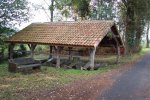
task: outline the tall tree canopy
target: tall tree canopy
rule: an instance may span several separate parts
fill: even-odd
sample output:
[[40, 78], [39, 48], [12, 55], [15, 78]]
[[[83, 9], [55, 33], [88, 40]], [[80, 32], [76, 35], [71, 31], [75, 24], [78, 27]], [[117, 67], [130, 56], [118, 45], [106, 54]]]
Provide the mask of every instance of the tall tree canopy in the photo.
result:
[[112, 0], [92, 0], [91, 3], [92, 12], [91, 13], [91, 17], [92, 19], [101, 20], [113, 20], [111, 19], [115, 18], [115, 10], [117, 9], [113, 9], [117, 6], [115, 6], [115, 2]]
[[0, 41], [0, 47], [4, 48], [2, 47], [4, 47], [3, 44], [4, 46], [3, 40], [6, 36], [7, 34], [8, 36], [8, 33], [14, 32], [14, 25], [19, 23], [19, 24], [24, 21], [28, 19], [28, 9], [29, 11], [27, 4], [28, 4], [26, 0], [0, 0], [0, 38], [1, 36]]
[[74, 13], [72, 14], [75, 20], [79, 19], [80, 18], [82, 19], [80, 20], [86, 19], [87, 19], [87, 18], [90, 14], [90, 7], [89, 3], [90, 5], [90, 0], [60, 0], [62, 1], [58, 0], [59, 1], [56, 0], [54, 1], [57, 1], [57, 5], [58, 5], [60, 6], [56, 7], [62, 11], [62, 15], [65, 15], [66, 18], [68, 15], [72, 15], [68, 13]]
[[7, 26], [10, 27], [8, 26], [13, 25], [19, 22], [19, 23], [28, 19], [28, 12], [27, 1], [25, 0], [0, 0], [0, 27], [5, 27]]
[[136, 52], [140, 50], [141, 37], [143, 34], [145, 24], [145, 20], [147, 15], [146, 14], [147, 9], [146, 4], [147, 6], [147, 0], [142, 1], [140, 0], [122, 0], [122, 7], [123, 5], [121, 12], [122, 10], [123, 18], [124, 22], [125, 30], [126, 49], [128, 54], [130, 54], [134, 52]]

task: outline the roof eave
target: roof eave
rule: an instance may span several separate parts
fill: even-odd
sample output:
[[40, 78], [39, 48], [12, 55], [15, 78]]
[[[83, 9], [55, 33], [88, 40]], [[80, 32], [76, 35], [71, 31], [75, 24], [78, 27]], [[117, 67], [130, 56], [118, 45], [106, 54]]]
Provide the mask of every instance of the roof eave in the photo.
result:
[[28, 42], [16, 41], [12, 41], [6, 40], [8, 41], [4, 41], [7, 43], [16, 44], [32, 44], [45, 45], [59, 46], [75, 47], [81, 47], [94, 48], [96, 46], [92, 45], [81, 45], [69, 44], [65, 44], [51, 43], [47, 43], [33, 42]]

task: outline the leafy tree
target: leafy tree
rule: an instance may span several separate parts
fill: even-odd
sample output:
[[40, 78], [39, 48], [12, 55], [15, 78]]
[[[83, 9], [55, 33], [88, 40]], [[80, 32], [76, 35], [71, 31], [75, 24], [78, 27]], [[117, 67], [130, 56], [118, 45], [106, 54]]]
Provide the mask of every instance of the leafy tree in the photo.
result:
[[92, 1], [92, 5], [91, 3], [92, 9], [91, 17], [92, 19], [101, 20], [113, 20], [111, 19], [115, 18], [115, 12], [116, 8], [114, 11], [115, 6], [115, 2], [112, 0], [96, 0]]
[[85, 17], [89, 16], [90, 12], [90, 10], [89, 6], [90, 0], [80, 0], [79, 3], [80, 1], [80, 5], [78, 2], [77, 8], [78, 6], [77, 12], [78, 10], [78, 15], [80, 16], [82, 20], [84, 19], [88, 19]]
[[77, 19], [81, 18], [81, 20], [87, 19], [87, 16], [91, 15], [90, 14], [90, 5], [89, 7], [90, 0], [60, 0], [62, 1], [58, 0], [57, 5], [58, 5], [60, 6], [56, 7], [62, 11], [62, 15], [66, 15], [64, 16], [67, 17], [73, 13], [75, 21], [77, 21]]
[[141, 37], [144, 33], [144, 28], [146, 24], [148, 21], [146, 23], [146, 19], [148, 16], [149, 8], [150, 8], [148, 2], [150, 2], [149, 0], [143, 0], [145, 1], [139, 0], [119, 0], [121, 1], [115, 0], [93, 0], [94, 2], [94, 4], [92, 6], [92, 10], [91, 17], [92, 19], [103, 20], [108, 20], [117, 19], [119, 27], [123, 32], [124, 33], [123, 35], [125, 42], [127, 53], [130, 54], [134, 52], [138, 52], [140, 49]]
[[69, 16], [70, 14], [71, 16], [70, 12], [71, 14], [71, 0], [57, 0], [56, 3], [57, 9], [61, 11], [61, 13], [66, 19], [66, 21]]
[[[57, 9], [61, 11], [61, 14], [67, 18], [72, 12], [74, 15], [75, 22], [78, 18], [79, 17], [82, 19], [80, 20], [86, 19], [88, 18], [86, 17], [90, 15], [90, 5], [89, 7], [90, 0], [56, 0], [52, 0], [51, 2], [50, 9], [51, 13], [51, 15], [55, 8], [56, 9]], [[53, 1], [55, 3], [53, 4], [52, 1]]]
[[138, 52], [140, 49], [141, 37], [143, 34], [145, 23], [146, 9], [148, 9], [144, 6], [147, 4], [146, 0], [145, 1], [137, 0], [122, 0], [122, 5], [124, 5], [123, 10], [122, 10], [124, 14], [123, 13], [124, 18], [123, 21], [124, 19], [125, 30], [125, 34], [126, 46], [127, 54], [132, 54], [134, 52]]
[[50, 4], [49, 8], [51, 15], [51, 22], [53, 22], [54, 12], [54, 0], [51, 0], [51, 6]]
[[29, 20], [28, 19], [28, 14], [29, 10], [27, 4], [28, 4], [26, 0], [0, 0], [0, 38], [1, 36], [0, 41], [0, 48], [2, 48], [3, 52], [5, 47], [7, 47], [3, 45], [5, 45], [4, 43], [4, 39], [8, 37], [8, 35], [12, 35], [10, 34], [14, 32], [14, 26], [15, 24], [19, 24], [23, 21]]
[[150, 22], [148, 21], [147, 20], [147, 24], [146, 37], [146, 48], [149, 48], [149, 32]]
[[146, 47], [149, 48], [149, 34], [150, 20], [150, 0], [147, 0], [147, 2], [146, 9], [147, 7], [146, 16], [146, 22], [147, 26], [146, 35]]
[[48, 14], [46, 10], [48, 9], [46, 8], [41, 5], [33, 5], [37, 10], [40, 9], [42, 9], [46, 14], [49, 18], [52, 23], [54, 20], [54, 11], [56, 10], [60, 10], [61, 14], [67, 18], [69, 14], [68, 7], [68, 2], [71, 0], [50, 0], [50, 3], [46, 2], [46, 0], [42, 0], [47, 4], [48, 8], [49, 12], [50, 11], [50, 15], [49, 17], [49, 13]]
[[24, 21], [28, 19], [28, 10], [29, 10], [27, 6], [27, 1], [25, 0], [0, 0], [0, 27], [7, 27], [5, 26], [10, 27], [11, 25], [11, 27], [15, 24], [19, 22], [20, 24], [23, 20]]

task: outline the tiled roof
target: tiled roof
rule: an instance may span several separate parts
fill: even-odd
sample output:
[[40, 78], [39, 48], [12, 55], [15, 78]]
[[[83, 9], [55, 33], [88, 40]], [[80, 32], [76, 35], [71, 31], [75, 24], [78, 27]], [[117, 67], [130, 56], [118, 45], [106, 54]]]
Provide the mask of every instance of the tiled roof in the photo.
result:
[[104, 37], [111, 29], [111, 28], [114, 24], [114, 22], [112, 21], [82, 21], [80, 22], [56, 22], [50, 23], [52, 22], [44, 23], [34, 23], [28, 26], [11, 37], [7, 42], [22, 43], [34, 43], [43, 44], [58, 45], [77, 46], [83, 46], [92, 47], [97, 46]]

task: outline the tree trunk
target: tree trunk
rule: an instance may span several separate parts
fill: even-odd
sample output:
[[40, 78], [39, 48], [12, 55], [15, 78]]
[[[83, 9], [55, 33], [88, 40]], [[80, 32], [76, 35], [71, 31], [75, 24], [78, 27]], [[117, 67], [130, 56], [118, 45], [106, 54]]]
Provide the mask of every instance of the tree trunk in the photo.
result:
[[136, 40], [135, 44], [134, 53], [136, 53], [140, 51], [141, 49], [140, 50], [141, 46], [140, 48], [141, 41], [141, 37], [142, 29], [139, 28], [137, 31], [136, 36], [135, 40], [136, 38], [135, 42]]
[[126, 20], [126, 32], [125, 36], [126, 42], [126, 55], [130, 55], [134, 52], [133, 51], [135, 44], [134, 45], [135, 41], [135, 21], [134, 14], [134, 10], [131, 5], [133, 5], [131, 0], [130, 3], [129, 1], [127, 5]]
[[51, 0], [51, 5], [50, 9], [51, 13], [51, 22], [53, 22], [53, 18], [54, 6], [54, 0]]
[[146, 48], [149, 48], [149, 30], [150, 22], [148, 20], [147, 26], [146, 39]]
[[101, 20], [102, 20], [102, 7], [103, 1], [102, 0], [98, 0], [98, 11], [99, 15], [98, 13], [98, 18], [96, 19]]

